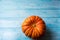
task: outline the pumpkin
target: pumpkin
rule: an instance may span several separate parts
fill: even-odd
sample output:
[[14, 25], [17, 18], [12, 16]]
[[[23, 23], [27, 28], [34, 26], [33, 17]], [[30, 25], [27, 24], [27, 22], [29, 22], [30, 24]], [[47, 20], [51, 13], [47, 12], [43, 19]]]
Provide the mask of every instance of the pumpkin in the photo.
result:
[[25, 35], [31, 38], [36, 38], [40, 37], [45, 33], [46, 29], [45, 23], [42, 19], [41, 17], [37, 16], [33, 16], [35, 15], [31, 16], [30, 16], [23, 21], [22, 26], [22, 30]]

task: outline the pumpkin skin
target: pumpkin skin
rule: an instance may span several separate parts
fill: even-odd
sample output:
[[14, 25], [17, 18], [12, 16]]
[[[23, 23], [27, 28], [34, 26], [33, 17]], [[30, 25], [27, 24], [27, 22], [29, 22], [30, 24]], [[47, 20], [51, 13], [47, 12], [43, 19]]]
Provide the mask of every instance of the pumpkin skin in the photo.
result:
[[26, 18], [22, 24], [22, 30], [25, 35], [31, 38], [36, 38], [40, 37], [45, 34], [46, 29], [45, 22], [42, 20], [43, 19], [38, 16], [29, 16], [31, 17]]

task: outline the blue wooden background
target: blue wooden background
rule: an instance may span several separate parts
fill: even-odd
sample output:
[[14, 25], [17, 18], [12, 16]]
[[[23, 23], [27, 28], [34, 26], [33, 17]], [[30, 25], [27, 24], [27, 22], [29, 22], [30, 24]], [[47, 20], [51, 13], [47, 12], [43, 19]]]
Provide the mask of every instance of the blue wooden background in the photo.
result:
[[43, 38], [42, 40], [60, 40], [60, 0], [0, 0], [0, 40], [33, 40], [25, 36], [21, 29], [21, 25], [24, 19], [29, 16], [32, 15], [38, 15], [39, 16], [45, 21], [47, 30], [46, 34]]

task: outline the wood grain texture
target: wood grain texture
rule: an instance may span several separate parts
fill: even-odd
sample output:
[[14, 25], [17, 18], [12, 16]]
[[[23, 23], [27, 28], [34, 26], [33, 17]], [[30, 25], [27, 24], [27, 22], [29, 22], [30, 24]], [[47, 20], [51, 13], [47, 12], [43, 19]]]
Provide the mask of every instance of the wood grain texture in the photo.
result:
[[30, 38], [26, 37], [23, 33], [21, 28], [21, 24], [25, 18], [32, 15], [36, 15], [39, 16], [45, 21], [47, 29], [46, 31], [46, 35], [43, 37], [39, 39], [38, 37], [38, 40], [42, 39], [40, 40], [60, 40], [60, 0], [0, 0], [0, 40], [23, 40], [21, 39], [26, 40], [33, 40]]

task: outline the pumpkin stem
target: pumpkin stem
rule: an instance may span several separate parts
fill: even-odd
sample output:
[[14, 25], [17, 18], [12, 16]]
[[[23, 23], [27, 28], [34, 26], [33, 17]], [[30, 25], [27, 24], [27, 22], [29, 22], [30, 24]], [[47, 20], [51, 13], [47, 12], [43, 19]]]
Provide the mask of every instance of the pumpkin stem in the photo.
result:
[[32, 27], [36, 27], [36, 24], [32, 24]]

